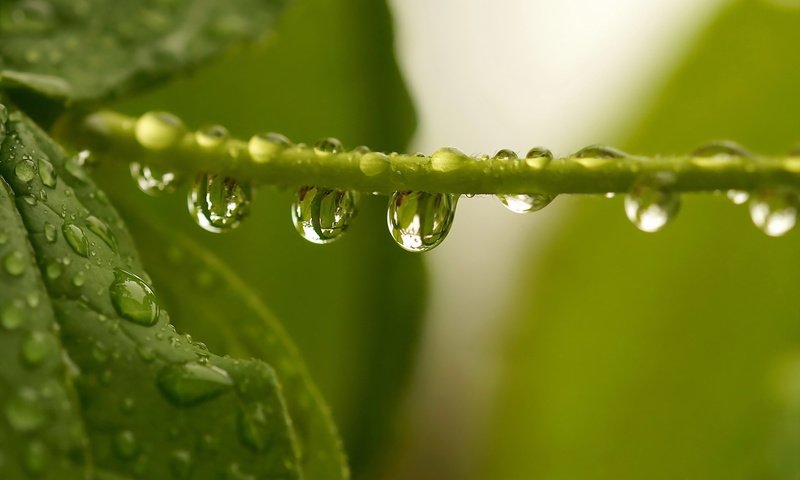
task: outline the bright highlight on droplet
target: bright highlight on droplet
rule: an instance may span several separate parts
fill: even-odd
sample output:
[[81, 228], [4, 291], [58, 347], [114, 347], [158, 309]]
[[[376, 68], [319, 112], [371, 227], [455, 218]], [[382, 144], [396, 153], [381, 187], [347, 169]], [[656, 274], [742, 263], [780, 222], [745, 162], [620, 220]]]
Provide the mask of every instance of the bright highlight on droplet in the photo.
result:
[[423, 252], [433, 249], [441, 243], [450, 231], [454, 218], [458, 196], [449, 194], [417, 192], [395, 192], [390, 199], [387, 215], [387, 221], [390, 233], [400, 247], [411, 252]]
[[784, 235], [794, 228], [797, 218], [797, 211], [800, 204], [800, 198], [796, 192], [784, 189], [776, 189], [778, 190], [759, 192], [752, 196], [749, 206], [751, 218], [755, 226], [771, 237], [778, 237]]
[[627, 217], [636, 227], [645, 232], [656, 232], [662, 229], [677, 216], [680, 208], [680, 194], [648, 186], [641, 185], [634, 188], [632, 192], [626, 195], [624, 202], [624, 207]]

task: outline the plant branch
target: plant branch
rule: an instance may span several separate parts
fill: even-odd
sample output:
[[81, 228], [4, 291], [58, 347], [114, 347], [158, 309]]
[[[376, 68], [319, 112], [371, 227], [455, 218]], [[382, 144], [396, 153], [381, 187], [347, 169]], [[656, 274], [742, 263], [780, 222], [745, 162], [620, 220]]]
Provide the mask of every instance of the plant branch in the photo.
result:
[[192, 175], [203, 172], [222, 173], [241, 180], [284, 187], [316, 186], [370, 192], [419, 191], [461, 194], [564, 193], [602, 194], [610, 192], [625, 193], [644, 183], [671, 191], [690, 192], [729, 190], [756, 190], [773, 186], [800, 188], [800, 152], [780, 156], [755, 156], [731, 144], [710, 145], [688, 155], [646, 157], [629, 155], [607, 147], [588, 147], [568, 157], [550, 158], [546, 150], [534, 149], [530, 158], [517, 158], [507, 150], [494, 157], [471, 157], [452, 149], [443, 149], [430, 156], [371, 152], [364, 148], [332, 153], [310, 146], [286, 143], [279, 135], [259, 135], [248, 141], [228, 137], [220, 126], [191, 133], [175, 118], [163, 113], [149, 113], [139, 119], [108, 111], [100, 111], [82, 117], [62, 120], [56, 127], [56, 135], [79, 149], [89, 149], [103, 155], [129, 162], [135, 161], [168, 171]]

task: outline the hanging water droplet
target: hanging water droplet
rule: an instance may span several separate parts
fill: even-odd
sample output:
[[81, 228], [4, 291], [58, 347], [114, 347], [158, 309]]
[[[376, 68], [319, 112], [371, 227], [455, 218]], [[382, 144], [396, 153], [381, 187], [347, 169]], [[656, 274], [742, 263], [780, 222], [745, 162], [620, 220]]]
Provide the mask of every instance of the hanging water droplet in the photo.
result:
[[551, 151], [543, 147], [533, 147], [527, 152], [525, 161], [528, 166], [535, 169], [541, 169], [547, 166], [553, 160], [553, 155]]
[[33, 160], [29, 158], [26, 158], [21, 161], [15, 166], [15, 174], [18, 179], [23, 182], [29, 182], [35, 177], [36, 173], [36, 168]]
[[378, 175], [388, 170], [389, 166], [389, 160], [388, 156], [380, 152], [365, 152], [359, 160], [359, 168], [364, 175], [371, 177]]
[[729, 190], [725, 193], [730, 201], [737, 205], [741, 205], [745, 203], [749, 200], [750, 196], [749, 192], [741, 190]]
[[21, 276], [25, 271], [27, 266], [25, 261], [25, 257], [21, 251], [13, 251], [5, 256], [3, 260], [3, 266], [7, 273], [13, 276]]
[[180, 365], [169, 365], [162, 368], [159, 372], [157, 382], [159, 388], [168, 400], [179, 406], [189, 406], [197, 404], [203, 401], [217, 396], [230, 389], [233, 385], [233, 381], [227, 371], [217, 367], [193, 362]]
[[178, 179], [177, 175], [172, 172], [159, 170], [158, 168], [147, 165], [143, 165], [137, 162], [132, 162], [129, 166], [131, 175], [136, 182], [139, 189], [148, 195], [155, 196], [165, 193], [172, 193], [175, 189], [175, 185]]
[[197, 176], [188, 196], [188, 206], [190, 214], [199, 226], [210, 232], [218, 233], [236, 228], [249, 213], [252, 195], [249, 183], [240, 183], [231, 178], [220, 175], [204, 174]]
[[755, 193], [752, 197], [749, 204], [751, 219], [758, 228], [771, 237], [779, 237], [789, 232], [796, 224], [798, 206], [800, 205], [800, 197], [797, 192], [787, 189], [777, 189]]
[[299, 191], [291, 209], [292, 220], [295, 227], [302, 237], [315, 244], [325, 244], [333, 242], [339, 238], [346, 232], [357, 212], [359, 197], [358, 192], [335, 190], [318, 187], [303, 187]]
[[257, 163], [263, 163], [268, 161], [284, 149], [291, 146], [291, 142], [284, 136], [280, 134], [272, 132], [266, 132], [253, 135], [248, 142], [248, 152], [253, 160]]
[[138, 444], [134, 433], [129, 430], [124, 430], [117, 432], [113, 439], [113, 444], [114, 450], [118, 456], [124, 460], [130, 460], [135, 456], [138, 450]]
[[391, 235], [401, 248], [413, 252], [422, 252], [427, 251], [437, 246], [442, 242], [449, 232], [453, 222], [458, 196], [449, 194], [417, 192], [396, 192], [391, 196], [387, 216], [387, 222]]
[[457, 149], [449, 147], [445, 147], [439, 149], [431, 155], [431, 167], [434, 171], [443, 172], [449, 172], [455, 170], [468, 161], [468, 160], [464, 153]]
[[[540, 210], [550, 204], [556, 197], [556, 195], [541, 194], [535, 193], [528, 193], [524, 194], [498, 194], [497, 197], [506, 208], [515, 213], [527, 213]], [[497, 152], [492, 160], [498, 161], [502, 165], [506, 162], [513, 162], [518, 160], [516, 153], [508, 149], [504, 149]], [[547, 155], [544, 153], [540, 152], [536, 154]]]
[[16, 393], [7, 403], [5, 409], [5, 415], [6, 419], [13, 429], [18, 432], [29, 432], [34, 431], [42, 426], [47, 419], [45, 412], [41, 407], [37, 393], [33, 390], [28, 388], [23, 388]]
[[84, 232], [78, 225], [71, 223], [64, 223], [62, 226], [62, 232], [65, 239], [74, 252], [83, 257], [88, 257], [89, 251], [89, 243]]
[[93, 216], [86, 217], [86, 224], [88, 229], [106, 243], [112, 251], [117, 252], [117, 247], [116, 238], [108, 225], [97, 217]]
[[43, 158], [39, 158], [38, 164], [39, 176], [42, 182], [42, 184], [50, 188], [55, 188], [57, 181], [57, 177], [54, 166], [47, 160]]
[[330, 137], [319, 140], [314, 146], [314, 150], [316, 154], [321, 156], [325, 156], [342, 152], [344, 149], [342, 144], [339, 140], [335, 138]]
[[186, 128], [181, 120], [173, 114], [166, 112], [148, 112], [141, 116], [137, 121], [135, 127], [135, 136], [137, 140], [143, 147], [154, 150], [160, 150], [168, 148], [176, 144], [182, 139], [186, 132]]
[[155, 294], [150, 286], [138, 276], [130, 272], [118, 268], [114, 270], [115, 278], [109, 290], [112, 303], [120, 316], [132, 322], [145, 326], [152, 326], [157, 322], [160, 308]]
[[645, 232], [656, 232], [660, 230], [676, 217], [680, 208], [680, 194], [640, 183], [624, 198], [624, 207], [627, 217], [636, 227]]
[[229, 137], [229, 132], [223, 125], [212, 125], [199, 129], [195, 134], [195, 140], [200, 147], [206, 149], [216, 149], [223, 145]]

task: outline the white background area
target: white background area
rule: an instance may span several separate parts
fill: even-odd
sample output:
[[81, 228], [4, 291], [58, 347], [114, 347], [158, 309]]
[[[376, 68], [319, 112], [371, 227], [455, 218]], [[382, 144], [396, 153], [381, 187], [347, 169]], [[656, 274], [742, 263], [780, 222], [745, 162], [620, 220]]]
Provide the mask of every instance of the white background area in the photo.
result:
[[[417, 108], [420, 125], [412, 149], [429, 153], [442, 146], [454, 146], [469, 154], [492, 153], [501, 148], [511, 148], [523, 155], [530, 147], [542, 145], [562, 156], [592, 143], [613, 143], [643, 111], [637, 111], [660, 86], [699, 32], [725, 0], [389, 0], [395, 17], [399, 60]], [[467, 470], [485, 414], [491, 403], [493, 382], [498, 376], [493, 343], [501, 331], [500, 318], [514, 291], [519, 266], [549, 241], [569, 207], [559, 200], [539, 213], [517, 215], [505, 210], [495, 198], [461, 199], [453, 228], [443, 245], [425, 256], [430, 270], [431, 292], [425, 338], [410, 400], [413, 443], [406, 465], [416, 477], [437, 478], [436, 468], [460, 478]]]

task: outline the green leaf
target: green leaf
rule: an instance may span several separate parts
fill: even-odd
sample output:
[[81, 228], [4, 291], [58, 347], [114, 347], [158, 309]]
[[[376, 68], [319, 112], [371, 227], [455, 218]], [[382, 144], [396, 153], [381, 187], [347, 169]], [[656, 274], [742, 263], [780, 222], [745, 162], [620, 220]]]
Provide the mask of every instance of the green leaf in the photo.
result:
[[142, 233], [138, 244], [165, 304], [170, 305], [174, 318], [183, 320], [177, 324], [189, 330], [197, 337], [211, 339], [215, 348], [241, 358], [254, 357], [265, 361], [274, 367], [282, 383], [287, 404], [300, 445], [303, 471], [308, 479], [348, 478], [347, 466], [340, 439], [329, 410], [312, 381], [297, 350], [278, 321], [251, 288], [216, 256], [187, 234], [154, 225], [152, 219], [137, 205], [121, 205], [131, 228]]
[[[11, 422], [11, 442], [24, 448], [37, 441], [44, 462], [54, 461], [61, 470], [54, 470], [53, 478], [84, 478], [93, 472], [90, 466], [81, 474], [67, 462], [74, 445], [81, 446], [80, 430], [72, 426], [79, 418], [83, 422], [97, 478], [238, 478], [248, 475], [272, 478], [298, 478], [302, 477], [294, 429], [283, 400], [282, 389], [273, 370], [261, 361], [242, 361], [210, 354], [204, 346], [176, 333], [159, 304], [139, 263], [131, 239], [107, 199], [47, 136], [17, 112], [8, 120], [8, 134], [0, 151], [0, 174], [13, 191], [16, 211], [24, 228], [9, 228], [9, 243], [22, 250], [23, 271], [34, 270], [33, 257], [45, 283], [25, 293], [40, 295], [39, 332], [41, 336], [30, 350], [23, 339], [21, 356], [2, 370], [14, 374], [18, 362], [47, 367], [38, 374], [58, 380], [61, 354], [57, 337], [45, 329], [48, 309], [53, 312], [63, 346], [63, 361], [76, 366], [75, 388], [81, 401], [79, 413], [69, 402], [57, 404], [66, 416], [40, 430], [29, 427], [34, 420]], [[20, 268], [5, 262], [5, 272], [14, 275]], [[64, 396], [69, 384], [62, 380], [62, 393], [54, 386], [54, 394]], [[4, 290], [19, 279], [4, 279]], [[20, 279], [32, 282], [40, 278], [33, 274]]]
[[[624, 217], [621, 199], [583, 199], [575, 201], [573, 216], [522, 277], [518, 308], [511, 318], [504, 382], [477, 478], [601, 479], [748, 478], [790, 479], [797, 476], [800, 417], [800, 396], [797, 389], [800, 369], [800, 304], [794, 287], [800, 282], [800, 252], [796, 233], [778, 239], [768, 238], [750, 223], [746, 206], [735, 206], [721, 196], [685, 196], [682, 211], [674, 223], [658, 234], [639, 233]], [[633, 130], [627, 150], [641, 154], [687, 152], [711, 140], [733, 139], [760, 152], [786, 152], [800, 137], [796, 112], [800, 110], [800, 59], [795, 52], [800, 38], [800, 13], [763, 2], [732, 2], [706, 30], [640, 125]]]
[[[392, 451], [397, 410], [413, 368], [424, 305], [425, 278], [420, 255], [408, 254], [393, 244], [386, 227], [387, 198], [362, 196], [362, 207], [346, 237], [328, 246], [313, 245], [301, 239], [291, 224], [289, 208], [294, 193], [259, 189], [252, 205], [252, 214], [238, 230], [220, 235], [205, 233], [190, 220], [181, 194], [154, 199], [137, 191], [124, 169], [112, 166], [118, 158], [98, 166], [97, 178], [117, 203], [147, 214], [149, 222], [178, 236], [185, 235], [220, 258], [275, 313], [299, 348], [342, 433], [355, 477], [370, 477], [369, 469], [380, 468], [381, 455]], [[390, 20], [385, 3], [372, 0], [307, 0], [295, 3], [284, 13], [271, 48], [237, 51], [189, 78], [183, 78], [152, 93], [113, 106], [134, 115], [149, 110], [168, 110], [177, 114], [192, 128], [219, 122], [242, 139], [259, 131], [278, 131], [298, 142], [312, 143], [320, 137], [335, 136], [350, 147], [362, 144], [390, 151], [403, 149], [414, 128], [413, 112], [394, 60]], [[158, 257], [150, 251], [149, 230], [134, 229], [137, 243], [145, 246], [145, 260]], [[212, 343], [227, 334], [218, 333], [208, 345], [224, 352], [225, 346]], [[218, 331], [235, 328], [233, 323], [219, 322]], [[165, 284], [174, 280], [166, 271], [158, 283]], [[175, 299], [174, 310], [189, 299]], [[186, 321], [182, 327], [191, 332], [194, 327]]]
[[139, 89], [218, 55], [237, 42], [261, 38], [269, 32], [286, 0], [153, 0], [138, 2], [123, 2], [112, 0], [11, 0], [0, 3], [0, 85], [7, 87], [25, 87], [44, 95], [71, 102], [102, 99]]

